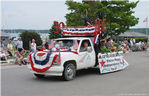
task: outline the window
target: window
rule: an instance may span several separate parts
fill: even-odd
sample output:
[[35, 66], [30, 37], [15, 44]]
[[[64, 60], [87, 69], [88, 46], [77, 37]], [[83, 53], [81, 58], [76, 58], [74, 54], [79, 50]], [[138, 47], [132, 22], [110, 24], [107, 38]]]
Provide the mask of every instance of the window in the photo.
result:
[[78, 52], [84, 52], [88, 50], [86, 49], [90, 47], [91, 49], [91, 45], [89, 40], [83, 40], [81, 44], [80, 51]]

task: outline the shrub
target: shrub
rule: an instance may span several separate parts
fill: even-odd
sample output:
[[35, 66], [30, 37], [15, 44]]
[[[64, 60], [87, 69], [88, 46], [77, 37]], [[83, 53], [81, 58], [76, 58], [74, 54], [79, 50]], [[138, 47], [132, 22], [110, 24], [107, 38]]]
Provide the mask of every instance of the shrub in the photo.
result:
[[101, 46], [101, 51], [102, 55], [103, 53], [107, 53], [111, 52], [111, 50], [104, 46], [102, 48]]

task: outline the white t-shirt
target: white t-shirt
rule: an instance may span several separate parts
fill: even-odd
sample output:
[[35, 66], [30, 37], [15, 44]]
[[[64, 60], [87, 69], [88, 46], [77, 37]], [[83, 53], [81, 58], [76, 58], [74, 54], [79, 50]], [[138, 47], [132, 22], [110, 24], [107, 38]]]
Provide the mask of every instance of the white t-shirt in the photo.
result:
[[22, 48], [23, 50], [23, 42], [21, 41], [17, 41], [17, 48]]
[[36, 52], [36, 43], [31, 43], [31, 50], [34, 52]]

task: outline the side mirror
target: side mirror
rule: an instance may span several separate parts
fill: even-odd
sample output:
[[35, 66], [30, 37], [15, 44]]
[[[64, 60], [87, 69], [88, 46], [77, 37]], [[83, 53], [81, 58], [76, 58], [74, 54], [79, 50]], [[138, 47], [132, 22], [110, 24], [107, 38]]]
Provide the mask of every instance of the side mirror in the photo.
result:
[[92, 48], [91, 47], [87, 47], [87, 52], [90, 52], [88, 53], [92, 52]]

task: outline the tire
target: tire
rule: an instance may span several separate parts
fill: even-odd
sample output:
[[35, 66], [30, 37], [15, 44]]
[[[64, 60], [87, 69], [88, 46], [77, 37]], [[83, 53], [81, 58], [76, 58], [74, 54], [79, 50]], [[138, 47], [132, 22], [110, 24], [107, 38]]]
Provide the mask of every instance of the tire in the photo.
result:
[[38, 74], [34, 73], [34, 75], [38, 78], [44, 78], [45, 76], [46, 75]]
[[64, 80], [69, 81], [74, 79], [76, 75], [76, 68], [74, 64], [70, 63], [69, 63], [64, 67], [63, 76]]

